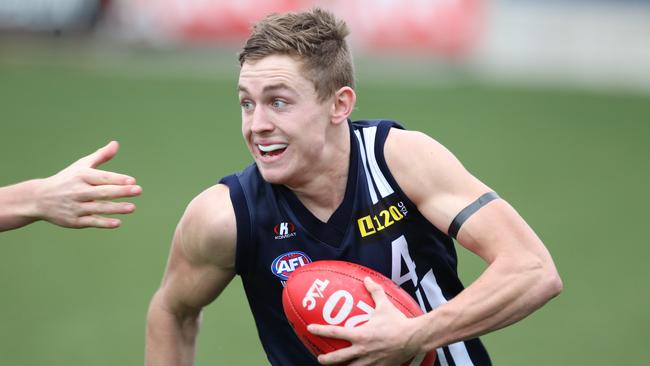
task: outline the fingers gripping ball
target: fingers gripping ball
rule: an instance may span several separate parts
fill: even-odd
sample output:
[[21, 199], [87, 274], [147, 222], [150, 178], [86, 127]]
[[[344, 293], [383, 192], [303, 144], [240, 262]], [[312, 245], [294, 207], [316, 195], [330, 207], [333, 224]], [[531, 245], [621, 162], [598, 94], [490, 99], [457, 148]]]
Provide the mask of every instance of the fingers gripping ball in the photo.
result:
[[[368, 321], [374, 310], [375, 303], [363, 283], [364, 277], [369, 277], [383, 288], [389, 300], [407, 317], [415, 317], [423, 314], [422, 310], [410, 295], [385, 276], [369, 268], [349, 262], [328, 260], [314, 262], [298, 269], [291, 274], [283, 291], [282, 300], [285, 314], [295, 332], [303, 343], [315, 356], [347, 347], [351, 344], [344, 340], [321, 337], [311, 334], [307, 329], [307, 324], [321, 324], [348, 327], [356, 327]], [[434, 364], [436, 353], [432, 351], [426, 354], [419, 355], [402, 365], [430, 366]]]

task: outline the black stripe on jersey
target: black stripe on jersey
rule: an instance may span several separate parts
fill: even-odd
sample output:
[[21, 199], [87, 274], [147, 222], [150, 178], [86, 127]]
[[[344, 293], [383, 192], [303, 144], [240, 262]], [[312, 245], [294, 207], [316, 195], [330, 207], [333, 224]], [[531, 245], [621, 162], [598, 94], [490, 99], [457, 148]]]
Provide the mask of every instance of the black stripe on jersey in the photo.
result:
[[496, 192], [488, 192], [481, 196], [458, 213], [458, 214], [453, 220], [449, 227], [448, 231], [448, 235], [456, 239], [456, 237], [460, 228], [467, 219], [488, 203], [495, 199], [499, 198]]
[[442, 347], [448, 366], [456, 366], [455, 362], [452, 356], [448, 346]]
[[473, 338], [464, 342], [467, 349], [469, 353], [473, 365], [478, 366], [492, 366], [492, 362], [485, 351], [482, 344], [478, 338]]

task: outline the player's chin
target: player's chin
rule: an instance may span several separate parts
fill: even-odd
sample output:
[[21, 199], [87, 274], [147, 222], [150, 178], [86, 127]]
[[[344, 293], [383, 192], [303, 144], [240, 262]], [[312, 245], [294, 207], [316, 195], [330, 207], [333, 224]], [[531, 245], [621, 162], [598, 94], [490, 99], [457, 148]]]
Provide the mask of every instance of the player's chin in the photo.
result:
[[276, 168], [272, 168], [266, 167], [262, 164], [258, 163], [257, 165], [260, 172], [264, 180], [269, 183], [274, 184], [285, 184], [287, 180], [286, 176], [286, 172]]

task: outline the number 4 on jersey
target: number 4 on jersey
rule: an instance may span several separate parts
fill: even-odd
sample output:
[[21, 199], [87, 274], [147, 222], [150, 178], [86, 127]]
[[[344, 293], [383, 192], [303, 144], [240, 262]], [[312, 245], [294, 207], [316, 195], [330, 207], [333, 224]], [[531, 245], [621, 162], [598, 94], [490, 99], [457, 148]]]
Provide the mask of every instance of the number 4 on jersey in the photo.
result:
[[[416, 270], [416, 264], [412, 259], [408, 249], [408, 244], [404, 236], [402, 235], [392, 242], [392, 265], [391, 278], [397, 285], [401, 286], [410, 281], [416, 290], [415, 294], [422, 310], [426, 312], [438, 306], [447, 302], [441, 290], [431, 269], [421, 278], [418, 277]], [[402, 274], [402, 262], [405, 263], [407, 272]], [[425, 306], [428, 302], [429, 307]]]

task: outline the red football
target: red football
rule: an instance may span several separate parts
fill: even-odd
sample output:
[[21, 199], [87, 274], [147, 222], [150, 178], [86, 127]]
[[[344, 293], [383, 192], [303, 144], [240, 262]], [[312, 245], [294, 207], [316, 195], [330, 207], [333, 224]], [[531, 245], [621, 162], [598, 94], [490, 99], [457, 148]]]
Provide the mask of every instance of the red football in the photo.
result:
[[[304, 345], [315, 355], [331, 352], [351, 345], [347, 341], [316, 336], [307, 331], [307, 324], [339, 325], [346, 327], [354, 327], [362, 324], [369, 320], [375, 305], [363, 282], [365, 277], [369, 277], [381, 286], [392, 303], [407, 317], [414, 317], [424, 313], [410, 295], [382, 274], [364, 266], [344, 261], [325, 260], [314, 262], [299, 268], [291, 274], [283, 290], [282, 301], [285, 314], [289, 322]], [[428, 353], [416, 356], [415, 360], [410, 360], [402, 365], [433, 366], [436, 356], [435, 350]]]

